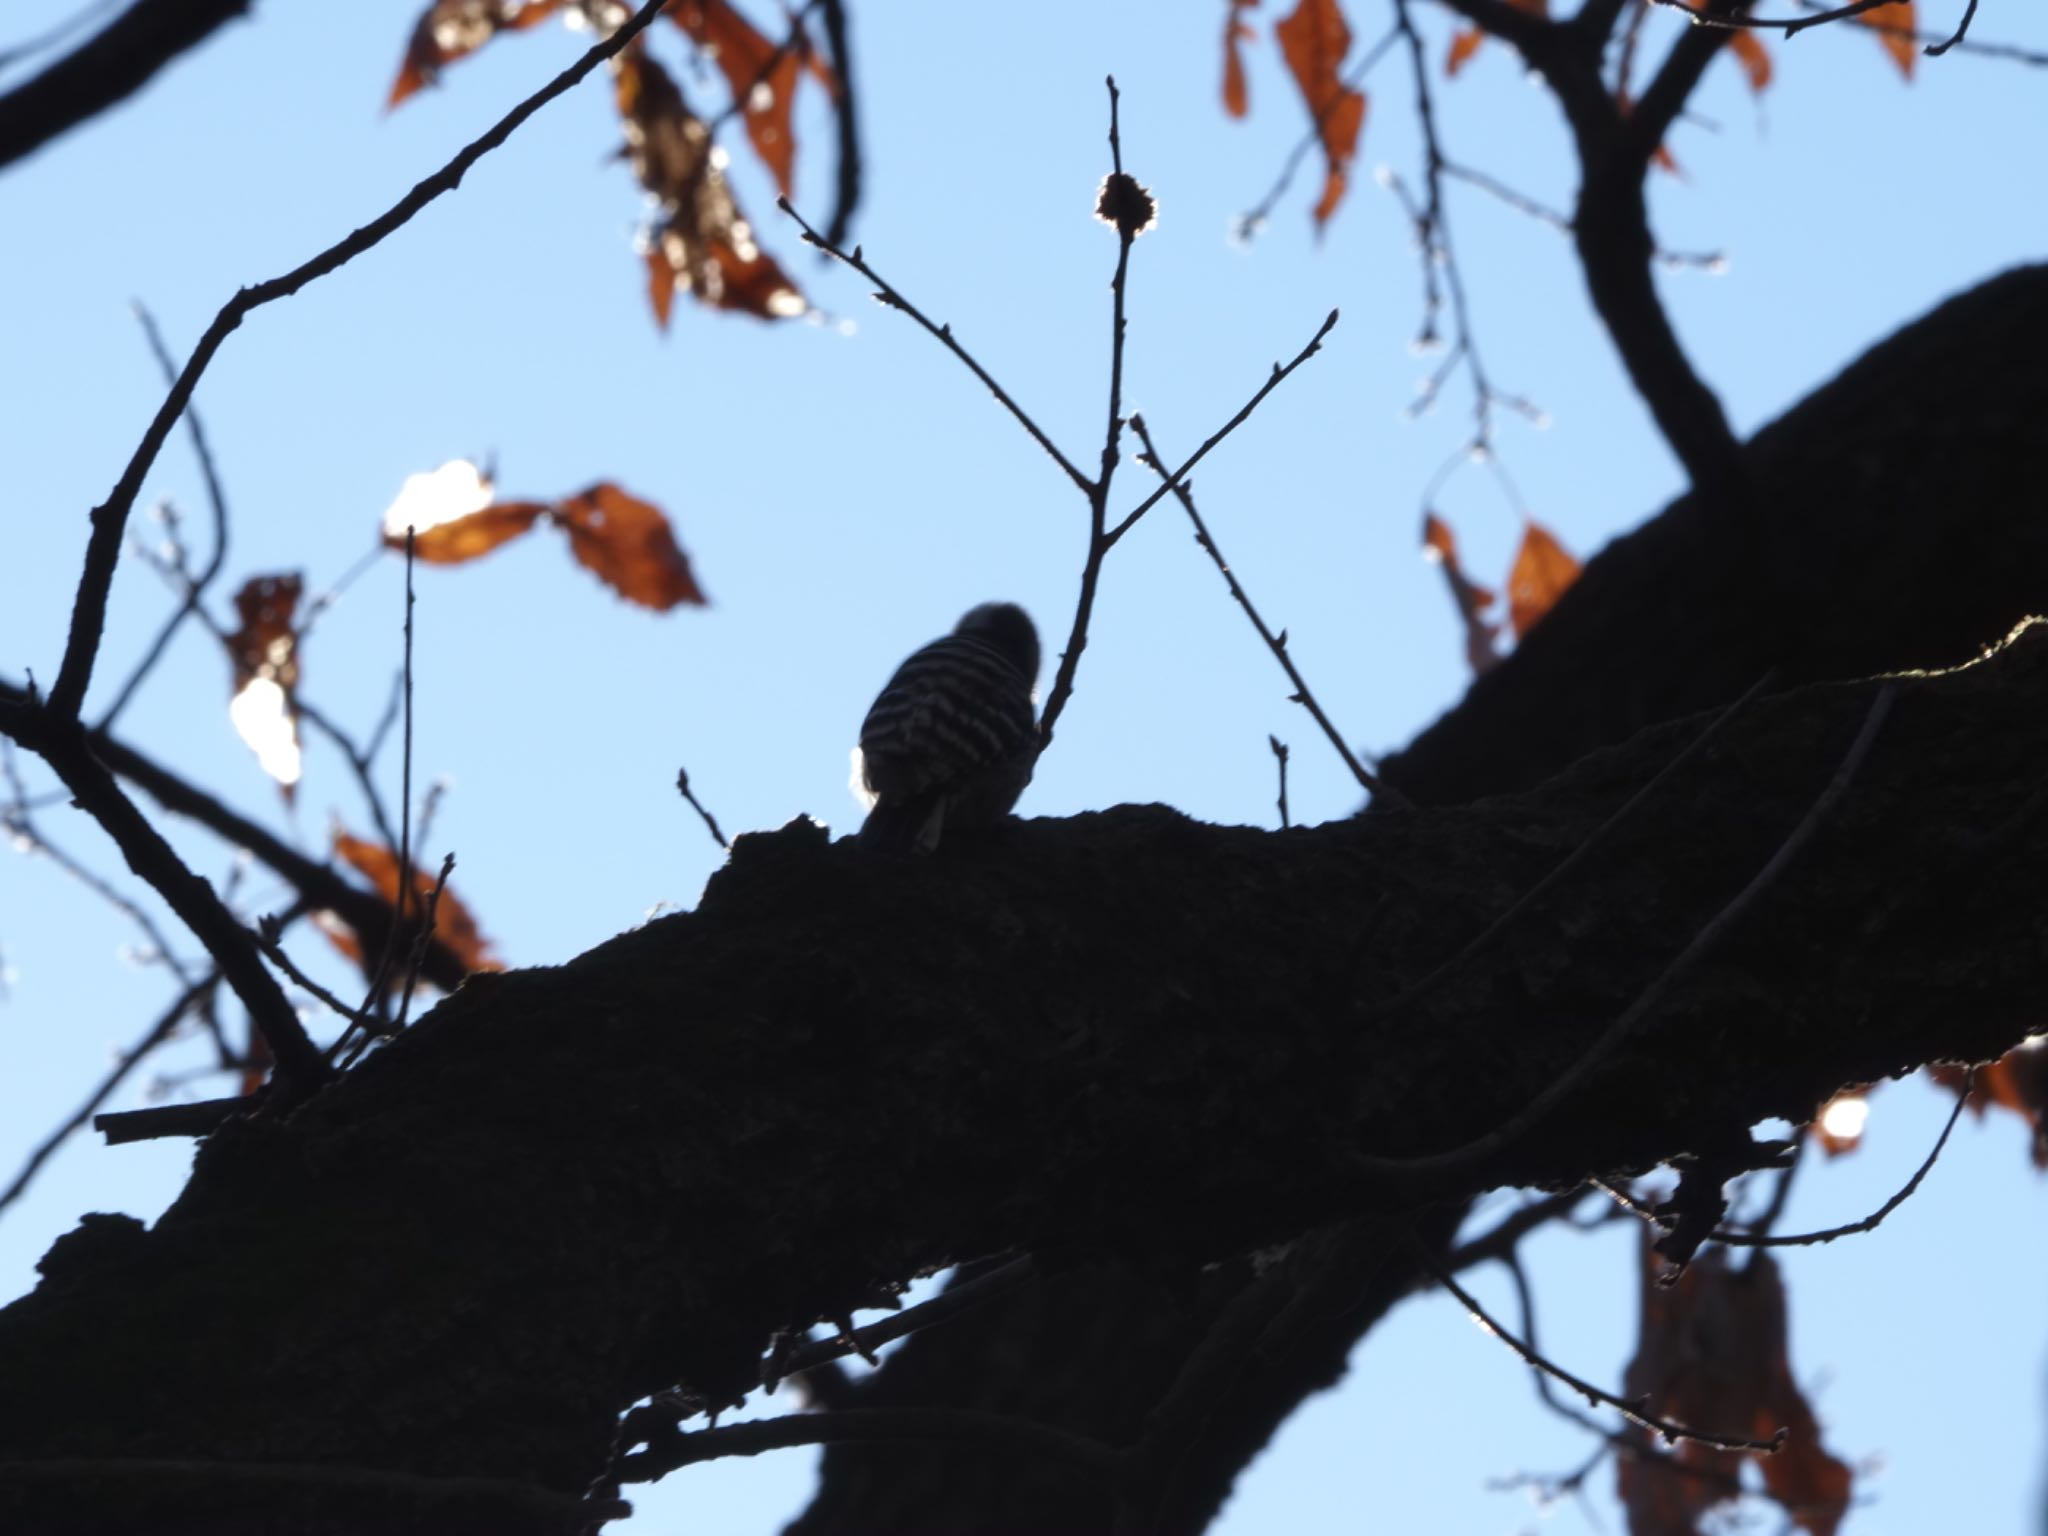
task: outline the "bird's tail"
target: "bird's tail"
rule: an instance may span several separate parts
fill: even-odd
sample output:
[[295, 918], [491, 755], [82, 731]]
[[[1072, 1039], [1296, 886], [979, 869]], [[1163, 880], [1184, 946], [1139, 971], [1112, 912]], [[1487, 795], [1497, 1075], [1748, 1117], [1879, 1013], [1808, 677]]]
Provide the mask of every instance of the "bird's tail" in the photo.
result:
[[896, 804], [877, 803], [858, 832], [861, 848], [877, 853], [898, 855], [929, 854], [937, 847], [943, 824], [945, 805], [942, 797], [929, 797]]

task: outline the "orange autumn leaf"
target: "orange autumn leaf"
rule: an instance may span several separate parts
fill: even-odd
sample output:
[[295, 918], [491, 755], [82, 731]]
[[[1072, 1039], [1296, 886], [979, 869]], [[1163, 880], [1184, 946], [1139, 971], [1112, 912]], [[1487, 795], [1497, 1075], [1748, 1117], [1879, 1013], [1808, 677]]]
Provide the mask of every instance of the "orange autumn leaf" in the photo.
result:
[[1353, 36], [1337, 0], [1300, 0], [1295, 10], [1276, 25], [1275, 32], [1289, 69], [1300, 88], [1318, 132], [1326, 162], [1325, 183], [1312, 215], [1318, 228], [1325, 226], [1345, 195], [1350, 164], [1355, 155], [1367, 112], [1367, 99], [1361, 92], [1345, 86], [1338, 75]]
[[1753, 93], [1761, 94], [1773, 79], [1773, 64], [1769, 51], [1752, 30], [1738, 29], [1730, 37], [1729, 48], [1743, 69], [1747, 81]]
[[1920, 46], [1915, 36], [1917, 25], [1915, 0], [1897, 0], [1894, 4], [1882, 5], [1872, 10], [1856, 14], [1852, 19], [1876, 32], [1885, 49], [1908, 82], [1913, 78]]
[[[471, 913], [450, 888], [443, 888], [435, 906], [434, 936], [472, 972], [503, 969]], [[365, 878], [387, 906], [397, 907], [401, 883], [400, 857], [387, 846], [354, 837], [338, 826], [331, 835], [334, 854]], [[437, 883], [437, 871], [415, 865], [410, 872], [413, 895], [404, 914], [408, 928], [414, 930]], [[360, 940], [354, 948], [361, 955]]]
[[[1646, 1229], [1642, 1250], [1641, 1317], [1638, 1349], [1624, 1376], [1624, 1395], [1645, 1400], [1649, 1412], [1700, 1430], [1762, 1440], [1786, 1430], [1785, 1442], [1775, 1454], [1743, 1453], [1758, 1463], [1765, 1493], [1812, 1536], [1834, 1536], [1849, 1505], [1852, 1470], [1823, 1447], [1816, 1417], [1797, 1384], [1789, 1359], [1789, 1321], [1783, 1275], [1767, 1253], [1757, 1252], [1738, 1270], [1730, 1265], [1727, 1248], [1711, 1248], [1667, 1286]], [[1688, 1440], [1668, 1449], [1651, 1445], [1647, 1433], [1629, 1430], [1642, 1452], [1618, 1458], [1619, 1489], [1631, 1536], [1693, 1536], [1709, 1509], [1742, 1493], [1733, 1456]]]
[[560, 9], [563, 0], [434, 0], [416, 24], [386, 106], [392, 109], [422, 88], [436, 83], [444, 66], [475, 51], [500, 32], [526, 30]]
[[[511, 502], [491, 505], [475, 512], [452, 518], [414, 532], [414, 554], [420, 561], [431, 564], [458, 564], [472, 560], [529, 531], [547, 508], [543, 502]], [[387, 531], [383, 538], [388, 547], [404, 549], [404, 534]]]
[[1454, 536], [1448, 525], [1433, 513], [1426, 514], [1423, 530], [1424, 556], [1442, 567], [1465, 633], [1467, 661], [1476, 676], [1486, 673], [1500, 659], [1494, 645], [1499, 626], [1485, 618], [1485, 611], [1496, 601], [1495, 593], [1471, 580], [1461, 567]]
[[1507, 582], [1510, 622], [1517, 640], [1523, 638], [1576, 580], [1581, 568], [1579, 563], [1548, 530], [1532, 520], [1528, 521]]
[[[2017, 1046], [1997, 1061], [1979, 1068], [1969, 1107], [1980, 1118], [1990, 1107], [2004, 1109], [2020, 1116], [2032, 1129], [2032, 1159], [2037, 1168], [2048, 1169], [2048, 1043], [2037, 1040]], [[1928, 1070], [1936, 1081], [1954, 1091], [1960, 1091], [1967, 1075], [1962, 1068], [1939, 1064]]]
[[[564, 530], [576, 559], [628, 600], [662, 611], [683, 604], [707, 604], [664, 511], [609, 481], [600, 481], [573, 495], [558, 499], [499, 502], [419, 528], [413, 533], [415, 558], [430, 564], [458, 564], [477, 559], [545, 521]], [[406, 532], [393, 527], [388, 515], [382, 539], [386, 547], [403, 551]]]
[[[613, 60], [617, 103], [624, 125], [628, 156], [643, 187], [658, 201], [661, 217], [649, 236], [648, 264], [652, 283], [686, 291], [711, 307], [746, 312], [762, 318], [790, 318], [808, 313], [808, 303], [775, 261], [760, 249], [731, 192], [708, 125], [691, 111], [670, 74], [636, 46]], [[656, 298], [657, 321], [666, 324], [667, 301]]]
[[256, 753], [261, 767], [280, 787], [289, 803], [302, 772], [296, 689], [300, 676], [296, 609], [304, 586], [298, 572], [250, 578], [234, 597], [240, 627], [223, 638], [233, 672], [229, 716], [239, 736]]
[[1224, 34], [1224, 73], [1222, 91], [1223, 104], [1228, 117], [1244, 119], [1249, 113], [1248, 86], [1242, 54], [1242, 43], [1253, 40], [1256, 34], [1244, 18], [1243, 13], [1258, 6], [1259, 0], [1228, 0]]
[[1464, 65], [1476, 54], [1485, 36], [1478, 28], [1462, 28], [1453, 34], [1444, 67], [1446, 76], [1455, 78]]
[[556, 506], [556, 516], [567, 531], [575, 558], [629, 600], [661, 611], [682, 604], [704, 605], [708, 601], [694, 579], [687, 557], [678, 547], [665, 514], [651, 504], [635, 498], [612, 482], [601, 482]]
[[784, 48], [770, 41], [725, 0], [675, 0], [664, 14], [696, 43], [720, 70], [735, 105], [741, 108], [750, 142], [784, 195], [791, 193], [797, 143], [792, 124], [792, 109], [801, 69], [814, 55], [800, 22], [794, 22], [793, 42]]

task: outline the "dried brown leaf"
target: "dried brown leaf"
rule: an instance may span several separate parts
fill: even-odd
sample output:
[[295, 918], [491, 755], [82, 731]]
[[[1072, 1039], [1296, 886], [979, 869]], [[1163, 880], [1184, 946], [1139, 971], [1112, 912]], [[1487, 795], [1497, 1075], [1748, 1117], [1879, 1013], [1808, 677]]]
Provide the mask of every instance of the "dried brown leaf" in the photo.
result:
[[1326, 177], [1312, 217], [1319, 228], [1326, 225], [1345, 195], [1350, 164], [1356, 153], [1368, 109], [1365, 95], [1344, 85], [1339, 73], [1353, 36], [1337, 0], [1300, 0], [1295, 10], [1276, 25], [1275, 32], [1288, 68], [1298, 84], [1316, 127], [1326, 160]]
[[799, 20], [793, 22], [793, 43], [783, 48], [770, 41], [726, 0], [675, 0], [664, 13], [695, 42], [721, 71], [734, 102], [742, 111], [751, 145], [773, 176], [781, 193], [791, 194], [797, 143], [791, 120], [795, 94], [805, 60], [816, 57]]
[[[1638, 1350], [1625, 1375], [1624, 1395], [1647, 1400], [1651, 1412], [1701, 1430], [1763, 1438], [1785, 1429], [1785, 1443], [1775, 1454], [1757, 1455], [1766, 1493], [1813, 1536], [1834, 1536], [1849, 1504], [1853, 1473], [1821, 1444], [1818, 1422], [1794, 1378], [1789, 1359], [1787, 1302], [1782, 1274], [1767, 1252], [1755, 1252], [1740, 1270], [1731, 1267], [1727, 1248], [1712, 1248], [1667, 1286], [1646, 1229], [1642, 1250], [1641, 1323]], [[1642, 1440], [1641, 1453], [1618, 1459], [1620, 1492], [1632, 1536], [1693, 1536], [1710, 1508], [1739, 1494], [1738, 1457], [1688, 1440], [1662, 1453]]]
[[[472, 972], [503, 969], [471, 913], [450, 888], [443, 888], [435, 910], [434, 936]], [[384, 845], [356, 838], [337, 826], [331, 835], [334, 854], [365, 878], [387, 906], [396, 908], [402, 883], [398, 853]], [[437, 873], [415, 865], [411, 871], [413, 898], [406, 904], [406, 927], [416, 933], [427, 900], [437, 884]]]
[[1507, 584], [1510, 622], [1517, 640], [1523, 638], [1577, 579], [1581, 565], [1546, 528], [1530, 519], [1525, 525], [1523, 539], [1511, 568]]
[[[672, 76], [637, 46], [614, 59], [617, 102], [623, 120], [628, 154], [643, 186], [661, 202], [662, 218], [650, 237], [653, 249], [673, 275], [672, 284], [711, 306], [772, 318], [789, 318], [807, 313], [808, 303], [775, 261], [759, 248], [718, 163], [710, 128], [690, 110]], [[656, 298], [657, 318], [665, 322], [666, 304]], [[650, 258], [650, 275], [660, 271]]]
[[1224, 66], [1222, 97], [1225, 113], [1232, 118], [1244, 119], [1249, 113], [1248, 84], [1241, 45], [1255, 39], [1256, 33], [1246, 20], [1244, 13], [1257, 7], [1259, 0], [1228, 0], [1224, 32]]
[[415, 25], [386, 107], [393, 108], [420, 89], [437, 83], [442, 68], [477, 50], [500, 32], [526, 30], [560, 10], [564, 0], [435, 0]]
[[1917, 25], [1915, 0], [1897, 0], [1899, 2], [1857, 14], [1853, 19], [1863, 25], [1873, 29], [1905, 79], [1913, 80], [1919, 52], [1919, 45], [1914, 35]]
[[1460, 563], [1454, 535], [1448, 525], [1433, 512], [1426, 514], [1423, 530], [1424, 555], [1442, 567], [1465, 632], [1467, 660], [1475, 675], [1482, 675], [1498, 663], [1499, 657], [1495, 644], [1499, 626], [1485, 618], [1485, 611], [1496, 602], [1496, 594], [1468, 578]]
[[224, 637], [232, 672], [230, 715], [233, 726], [290, 802], [300, 775], [299, 723], [295, 695], [300, 673], [297, 608], [304, 586], [298, 572], [250, 578], [234, 596], [240, 627]]
[[[414, 557], [428, 564], [457, 564], [476, 559], [530, 530], [548, 507], [541, 502], [509, 502], [494, 504], [477, 511], [443, 521], [414, 533]], [[403, 550], [406, 536], [386, 530], [382, 540], [387, 547]]]
[[556, 516], [567, 531], [575, 558], [628, 600], [662, 611], [683, 604], [704, 605], [708, 600], [694, 579], [687, 557], [678, 546], [667, 518], [655, 505], [634, 497], [612, 482], [600, 482], [557, 506]]
[[1752, 92], [1760, 95], [1772, 81], [1774, 69], [1772, 59], [1762, 40], [1751, 30], [1737, 29], [1729, 40], [1730, 50], [1741, 66]]

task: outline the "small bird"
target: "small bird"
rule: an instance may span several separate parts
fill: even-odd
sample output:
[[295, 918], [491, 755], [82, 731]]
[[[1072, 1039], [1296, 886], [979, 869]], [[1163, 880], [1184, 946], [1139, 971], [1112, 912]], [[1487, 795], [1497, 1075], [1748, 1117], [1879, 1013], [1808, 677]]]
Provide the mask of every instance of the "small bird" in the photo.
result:
[[861, 727], [854, 779], [856, 793], [872, 806], [859, 838], [864, 847], [887, 852], [933, 852], [944, 832], [993, 826], [1007, 815], [1032, 777], [1038, 746], [1033, 693], [1041, 656], [1035, 624], [1021, 607], [1011, 603], [986, 603], [967, 611], [951, 634], [919, 649], [902, 663], [870, 708]]

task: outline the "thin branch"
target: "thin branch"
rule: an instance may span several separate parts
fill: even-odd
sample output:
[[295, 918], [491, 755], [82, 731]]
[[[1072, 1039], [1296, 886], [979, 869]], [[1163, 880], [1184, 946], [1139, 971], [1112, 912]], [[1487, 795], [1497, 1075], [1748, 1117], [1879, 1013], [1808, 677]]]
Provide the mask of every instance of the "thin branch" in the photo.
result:
[[[1925, 1158], [1904, 1185], [1876, 1209], [1857, 1221], [1821, 1230], [1785, 1235], [1717, 1228], [1708, 1235], [1708, 1240], [1730, 1247], [1760, 1248], [1813, 1246], [1872, 1231], [1915, 1194], [1940, 1157], [1974, 1089], [1978, 1067], [1972, 1065], [1941, 1132]], [[1599, 1187], [1621, 1206], [1646, 1219], [1655, 1220], [1655, 1211], [1640, 1200], [1606, 1181], [1596, 1181]]]
[[122, 14], [71, 52], [0, 98], [0, 166], [11, 164], [139, 91], [161, 68], [249, 9], [250, 0], [134, 0]]
[[439, 904], [456, 864], [453, 852], [445, 856], [434, 884], [427, 896], [418, 933], [413, 943], [400, 996], [400, 1005], [394, 1033], [402, 1032], [405, 1028], [427, 946], [435, 931]]
[[1314, 114], [1309, 128], [1290, 150], [1274, 183], [1254, 206], [1239, 216], [1235, 228], [1238, 239], [1249, 242], [1270, 218], [1272, 212], [1291, 185], [1301, 166], [1312, 152], [1320, 146], [1325, 122], [1350, 93], [1358, 90], [1371, 70], [1390, 49], [1399, 36], [1399, 28], [1388, 30], [1341, 79], [1342, 90], [1332, 93], [1320, 112]]
[[1112, 331], [1106, 425], [1098, 475], [1085, 487], [1089, 506], [1089, 535], [1073, 622], [1038, 725], [1038, 749], [1041, 756], [1053, 742], [1055, 726], [1073, 692], [1080, 659], [1085, 649], [1102, 566], [1114, 541], [1106, 533], [1108, 499], [1120, 455], [1122, 377], [1126, 335], [1125, 305], [1130, 251], [1137, 236], [1149, 221], [1135, 219], [1128, 209], [1120, 214], [1106, 213], [1129, 195], [1142, 199], [1145, 195], [1123, 172], [1118, 115], [1119, 96], [1113, 76], [1106, 80], [1109, 98], [1109, 143], [1112, 159], [1112, 176], [1105, 181], [1096, 212], [1113, 224], [1118, 236], [1118, 255], [1112, 282]]
[[967, 1281], [955, 1284], [928, 1300], [850, 1332], [832, 1338], [806, 1341], [778, 1362], [763, 1362], [762, 1385], [772, 1391], [779, 1380], [797, 1376], [854, 1353], [867, 1357], [886, 1344], [953, 1319], [1040, 1276], [1044, 1269], [1031, 1255], [1025, 1255]]
[[268, 1044], [293, 1097], [312, 1093], [331, 1075], [318, 1051], [313, 1047], [280, 985], [265, 966], [251, 935], [229, 911], [205, 879], [191, 870], [119, 785], [78, 720], [33, 703], [23, 707], [0, 706], [0, 730], [38, 753], [72, 792], [78, 803], [113, 839], [132, 870], [157, 892], [210, 954]]
[[[186, 586], [181, 603], [165, 623], [95, 728], [102, 731], [109, 729], [163, 655], [176, 632], [188, 618], [200, 612], [206, 590], [224, 567], [229, 541], [229, 521], [223, 487], [196, 406], [188, 405], [184, 418], [205, 485], [213, 526], [213, 547], [206, 566], [195, 578], [187, 572], [181, 555], [177, 572]], [[169, 389], [177, 384], [178, 369], [149, 310], [138, 300], [131, 305]]]
[[730, 850], [730, 844], [712, 813], [698, 800], [691, 788], [686, 768], [679, 768], [676, 781], [677, 790], [702, 820], [713, 840], [723, 849]]
[[622, 1482], [650, 1482], [687, 1465], [732, 1456], [749, 1456], [801, 1445], [919, 1441], [997, 1446], [1038, 1453], [1108, 1477], [1122, 1465], [1121, 1453], [1100, 1441], [1048, 1424], [966, 1408], [858, 1408], [769, 1418], [683, 1433], [657, 1419], [644, 1429], [636, 1428], [629, 1413], [624, 1435], [645, 1434], [646, 1449], [619, 1457], [614, 1468]]
[[1301, 351], [1285, 365], [1275, 363], [1269, 376], [1240, 410], [1213, 434], [1155, 490], [1108, 530], [1105, 536], [1111, 546], [1121, 539], [1142, 517], [1162, 500], [1217, 446], [1242, 425], [1274, 390], [1320, 350], [1323, 342], [1339, 321], [1339, 311], [1333, 308]]
[[1520, 1338], [1506, 1330], [1427, 1250], [1425, 1245], [1410, 1237], [1409, 1245], [1419, 1265], [1430, 1272], [1441, 1286], [1451, 1293], [1480, 1326], [1507, 1345], [1528, 1365], [1558, 1380], [1594, 1404], [1609, 1407], [1640, 1428], [1661, 1436], [1667, 1444], [1688, 1441], [1723, 1450], [1773, 1454], [1783, 1446], [1787, 1432], [1782, 1428], [1765, 1440], [1700, 1431], [1648, 1413], [1646, 1399], [1628, 1400], [1589, 1383], [1545, 1357]]
[[346, 760], [379, 836], [387, 846], [397, 847], [398, 837], [390, 825], [387, 811], [374, 779], [373, 766], [374, 746], [368, 749], [359, 748], [347, 732], [327, 718], [325, 714], [304, 700], [294, 699], [293, 704], [300, 718], [330, 741]]
[[1287, 790], [1287, 770], [1289, 758], [1289, 747], [1269, 732], [1269, 746], [1276, 760], [1278, 779], [1277, 807], [1281, 829], [1286, 830], [1291, 826]]
[[834, 204], [827, 226], [827, 237], [834, 245], [843, 244], [862, 195], [863, 164], [853, 80], [848, 21], [843, 0], [822, 0], [824, 25], [838, 87], [834, 99], [838, 154]]
[[[386, 984], [398, 956], [402, 939], [407, 935], [407, 908], [419, 912], [419, 896], [415, 886], [412, 859], [412, 829], [414, 578], [416, 533], [409, 524], [405, 536], [405, 570], [400, 695], [402, 702], [402, 750], [400, 832], [397, 846], [398, 880], [392, 922], [385, 935], [363, 1005], [351, 1019], [362, 1017], [383, 1006]], [[333, 1062], [355, 1026], [328, 1047], [327, 1060]]]
[[1897, 694], [1897, 683], [1888, 680], [1878, 688], [1860, 730], [1827, 785], [1764, 866], [1716, 915], [1700, 928], [1689, 943], [1569, 1067], [1498, 1127], [1444, 1152], [1403, 1157], [1359, 1157], [1354, 1162], [1367, 1175], [1438, 1174], [1468, 1167], [1492, 1158], [1550, 1114], [1652, 1012], [1677, 981], [1772, 887], [1843, 798], [1869, 753]]
[[1967, 0], [1965, 12], [1954, 33], [1940, 43], [1928, 45], [1923, 51], [1929, 56], [1939, 58], [1964, 41], [1977, 12], [1978, 0]]
[[185, 410], [198, 381], [222, 344], [253, 310], [293, 294], [379, 244], [434, 200], [455, 189], [472, 166], [507, 140], [529, 118], [625, 47], [661, 11], [667, 0], [648, 0], [627, 22], [510, 112], [376, 219], [284, 275], [239, 291], [218, 313], [201, 338], [106, 501], [93, 510], [91, 536], [74, 605], [69, 640], [47, 707], [59, 718], [79, 718], [104, 630], [107, 600], [130, 512], [146, 477], [178, 416]]
[[1720, 711], [1707, 725], [1585, 839], [1476, 936], [1390, 1002], [1369, 1012], [1367, 1022], [1377, 1022], [1397, 1014], [1434, 991], [1441, 983], [1488, 948], [1536, 904], [1596, 852], [1630, 817], [1725, 728], [1744, 707], [1773, 684], [1778, 674], [1774, 667], [1758, 677], [1743, 694]]
[[1889, 5], [1910, 3], [1910, 0], [1851, 0], [1847, 4], [1795, 18], [1775, 18], [1757, 17], [1738, 11], [1715, 9], [1705, 5], [1694, 5], [1685, 0], [1653, 0], [1656, 4], [1683, 12], [1694, 25], [1718, 30], [1762, 30], [1781, 31], [1788, 39], [1808, 29], [1855, 17]]
[[1321, 707], [1288, 651], [1284, 630], [1276, 636], [1254, 606], [1196, 508], [1188, 483], [1180, 475], [1170, 479], [1142, 417], [1133, 415], [1131, 424], [1144, 446], [1143, 460], [1167, 482], [1162, 490], [1172, 490], [1194, 527], [1196, 539], [1224, 577], [1230, 592], [1296, 689], [1289, 698], [1307, 709], [1356, 781], [1377, 799], [1397, 807], [1410, 807], [1410, 799], [1363, 765]]
[[[1970, 40], [1964, 35], [1975, 13], [1975, 0], [1970, 0], [1961, 26], [1956, 33], [1947, 36], [1876, 16], [1864, 23], [1871, 30], [1887, 36], [1902, 38], [1922, 44], [1924, 53], [1938, 57], [1953, 49], [1965, 54], [2020, 63], [2035, 67], [2048, 67], [2048, 53], [2011, 44]], [[1824, 8], [1819, 0], [1794, 0], [1806, 10], [1818, 11]]]
[[361, 1020], [359, 1012], [310, 976], [291, 959], [281, 944], [282, 922], [277, 916], [260, 917], [254, 931], [259, 945], [265, 955], [297, 985], [313, 996], [349, 1025]]
[[0, 1210], [4, 1210], [24, 1193], [44, 1164], [72, 1134], [85, 1125], [142, 1061], [170, 1036], [178, 1024], [221, 980], [218, 969], [185, 987], [167, 1010], [159, 1016], [69, 1118], [54, 1129], [29, 1155], [11, 1183], [0, 1194]]
[[935, 323], [866, 262], [862, 248], [856, 245], [850, 254], [808, 223], [786, 197], [778, 198], [777, 206], [800, 226], [803, 240], [853, 269], [878, 287], [873, 296], [878, 302], [902, 312], [939, 341], [963, 363], [1085, 495], [1094, 484], [1059, 449], [1028, 414], [953, 335], [949, 324]]
[[[367, 949], [375, 948], [394, 919], [391, 908], [377, 895], [349, 883], [331, 867], [310, 858], [262, 826], [118, 739], [95, 731], [87, 738], [92, 756], [173, 813], [194, 820], [234, 846], [248, 852], [291, 885], [311, 908], [331, 910], [363, 938]], [[444, 945], [436, 944], [430, 954], [427, 976], [445, 990], [452, 990], [468, 971], [461, 959]], [[0, 724], [11, 716], [29, 716], [35, 707], [31, 692], [0, 678]], [[69, 791], [31, 801], [31, 808], [68, 801]]]
[[1553, 1220], [1565, 1217], [1592, 1192], [1589, 1186], [1581, 1185], [1571, 1190], [1547, 1195], [1520, 1205], [1485, 1233], [1457, 1245], [1445, 1254], [1443, 1262], [1451, 1272], [1458, 1272], [1489, 1260], [1503, 1259], [1512, 1254], [1524, 1237]]
[[93, 24], [107, 13], [123, 4], [125, 0], [95, 0], [41, 32], [0, 51], [0, 70], [10, 69], [22, 60], [56, 46], [67, 38]]

